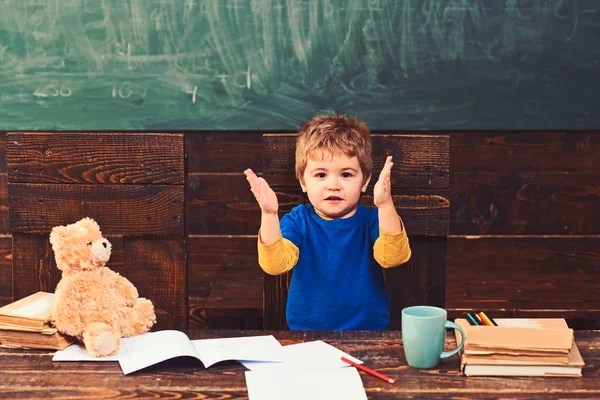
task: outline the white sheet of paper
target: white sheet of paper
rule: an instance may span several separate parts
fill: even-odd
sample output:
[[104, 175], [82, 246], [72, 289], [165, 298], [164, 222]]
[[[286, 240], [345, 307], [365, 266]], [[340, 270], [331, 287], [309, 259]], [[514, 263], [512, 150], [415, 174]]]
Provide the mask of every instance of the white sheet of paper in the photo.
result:
[[333, 399], [356, 400], [366, 400], [367, 398], [362, 381], [358, 372], [355, 368], [331, 368], [326, 371], [310, 369], [299, 369], [292, 371], [286, 368], [273, 368], [268, 370], [252, 371], [246, 371], [245, 376], [249, 400], [279, 400], [283, 399], [290, 400], [328, 400]]
[[117, 354], [113, 356], [103, 357], [94, 357], [89, 354], [83, 345], [79, 344], [73, 344], [62, 350], [57, 351], [53, 357], [51, 361], [118, 361], [119, 356], [125, 354], [122, 346]]
[[300, 368], [315, 369], [347, 367], [351, 365], [341, 361], [341, 357], [345, 357], [359, 364], [363, 363], [362, 361], [321, 340], [299, 343], [281, 347], [281, 356], [282, 362], [278, 363], [254, 361], [240, 361], [245, 367], [253, 371], [275, 368]]
[[205, 367], [209, 367], [218, 362], [226, 360], [246, 360], [278, 362], [282, 360], [281, 352], [282, 348], [281, 344], [271, 335], [265, 335], [263, 336], [237, 337], [231, 338], [202, 339], [191, 341], [198, 354], [202, 356], [202, 360]]

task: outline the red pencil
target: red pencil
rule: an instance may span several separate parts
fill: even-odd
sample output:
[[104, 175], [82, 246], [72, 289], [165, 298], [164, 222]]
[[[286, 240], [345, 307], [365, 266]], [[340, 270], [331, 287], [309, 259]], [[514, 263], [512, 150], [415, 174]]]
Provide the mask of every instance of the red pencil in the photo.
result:
[[342, 361], [343, 361], [363, 371], [381, 379], [389, 383], [395, 383], [394, 379], [392, 379], [388, 377], [362, 365], [356, 363], [344, 357], [341, 357]]

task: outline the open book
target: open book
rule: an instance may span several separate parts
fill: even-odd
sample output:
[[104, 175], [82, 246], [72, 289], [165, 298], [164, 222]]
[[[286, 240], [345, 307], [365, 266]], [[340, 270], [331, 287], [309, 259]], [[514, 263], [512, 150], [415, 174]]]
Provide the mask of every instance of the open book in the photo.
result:
[[40, 291], [0, 308], [0, 347], [34, 349], [53, 349], [62, 350], [74, 342], [74, 338], [63, 335], [57, 331], [57, 329], [50, 324], [50, 310], [53, 302], [54, 294]]
[[14, 329], [16, 327], [44, 328], [48, 326], [50, 318], [50, 309], [52, 305], [54, 294], [41, 291], [26, 297], [0, 308], [0, 324], [6, 324]]
[[[169, 359], [185, 356], [196, 358], [207, 368], [218, 362], [229, 360], [248, 361], [281, 361], [281, 345], [272, 335], [192, 340], [183, 332], [174, 330], [164, 330], [121, 339], [121, 347], [117, 356], [109, 359], [118, 361], [124, 374], [128, 374]], [[79, 346], [72, 346], [55, 354], [53, 361], [104, 361], [90, 356], [85, 357], [86, 352]]]

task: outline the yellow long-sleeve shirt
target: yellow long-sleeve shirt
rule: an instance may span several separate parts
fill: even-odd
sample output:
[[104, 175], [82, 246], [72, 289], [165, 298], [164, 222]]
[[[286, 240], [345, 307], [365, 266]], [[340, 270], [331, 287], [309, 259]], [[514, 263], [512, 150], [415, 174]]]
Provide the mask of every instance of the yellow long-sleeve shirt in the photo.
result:
[[[277, 275], [282, 274], [292, 269], [297, 263], [299, 256], [299, 248], [289, 240], [284, 238], [280, 238], [272, 244], [263, 244], [260, 240], [260, 233], [259, 231], [258, 248], [258, 256], [259, 264], [264, 271], [271, 275]], [[373, 247], [373, 254], [376, 261], [384, 268], [388, 268], [398, 266], [407, 262], [411, 256], [411, 251], [408, 238], [401, 220], [402, 228], [401, 233], [393, 235], [380, 229], [380, 234]]]

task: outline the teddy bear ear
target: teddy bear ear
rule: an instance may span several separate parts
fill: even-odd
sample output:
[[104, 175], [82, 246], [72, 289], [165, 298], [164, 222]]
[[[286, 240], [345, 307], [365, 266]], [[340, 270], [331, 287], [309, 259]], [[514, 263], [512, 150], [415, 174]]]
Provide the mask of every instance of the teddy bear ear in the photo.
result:
[[64, 226], [55, 226], [51, 231], [49, 238], [50, 242], [53, 247], [59, 245], [62, 240], [64, 239], [64, 235], [66, 231], [66, 227]]
[[100, 228], [96, 221], [93, 219], [89, 217], [84, 217], [86, 218], [81, 219], [77, 224], [82, 226], [88, 230], [100, 232]]

